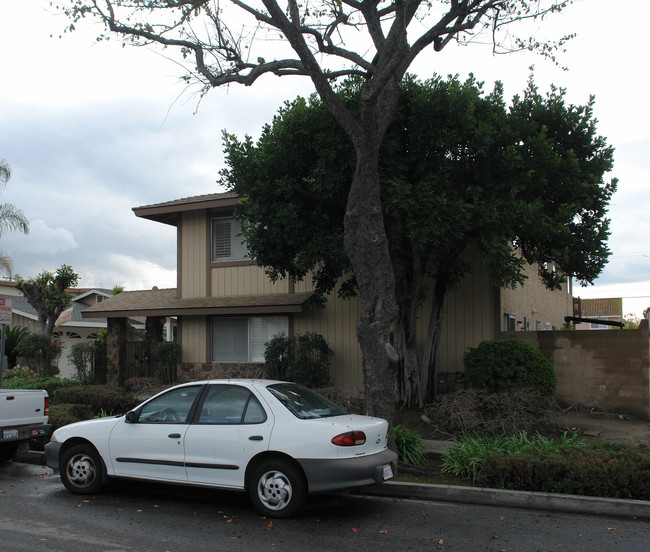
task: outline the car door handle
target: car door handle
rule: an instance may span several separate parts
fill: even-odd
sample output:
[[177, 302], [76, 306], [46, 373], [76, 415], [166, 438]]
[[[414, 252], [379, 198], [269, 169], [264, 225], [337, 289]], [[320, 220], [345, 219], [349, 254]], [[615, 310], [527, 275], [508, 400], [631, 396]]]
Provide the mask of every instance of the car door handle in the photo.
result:
[[181, 438], [181, 434], [179, 433], [173, 433], [168, 435], [168, 437], [172, 439], [176, 439]]
[[261, 441], [263, 440], [263, 436], [261, 435], [253, 435], [249, 437], [249, 440], [254, 441]]

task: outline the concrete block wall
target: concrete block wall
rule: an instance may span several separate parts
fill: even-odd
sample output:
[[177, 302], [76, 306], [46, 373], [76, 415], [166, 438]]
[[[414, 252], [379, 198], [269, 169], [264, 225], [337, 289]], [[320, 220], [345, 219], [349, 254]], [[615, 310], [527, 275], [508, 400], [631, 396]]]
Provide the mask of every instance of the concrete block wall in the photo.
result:
[[516, 337], [529, 341], [553, 363], [557, 376], [556, 399], [565, 406], [578, 404], [607, 411], [630, 415], [650, 421], [650, 333], [646, 319], [638, 330], [589, 330], [522, 332], [504, 332], [502, 337]]

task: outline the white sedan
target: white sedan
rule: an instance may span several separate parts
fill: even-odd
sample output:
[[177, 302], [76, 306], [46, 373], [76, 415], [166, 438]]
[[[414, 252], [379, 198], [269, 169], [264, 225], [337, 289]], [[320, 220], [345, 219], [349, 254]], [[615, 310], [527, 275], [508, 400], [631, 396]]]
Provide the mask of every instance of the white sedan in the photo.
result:
[[263, 380], [211, 380], [178, 385], [156, 395], [125, 415], [78, 422], [57, 429], [46, 447], [47, 465], [60, 471], [61, 481], [70, 492], [81, 494], [95, 494], [111, 477], [130, 478], [247, 491], [258, 511], [266, 516], [289, 517], [303, 504], [308, 494], [382, 483], [396, 474], [397, 455], [387, 447], [388, 425], [384, 419], [351, 414], [318, 394], [294, 383]]

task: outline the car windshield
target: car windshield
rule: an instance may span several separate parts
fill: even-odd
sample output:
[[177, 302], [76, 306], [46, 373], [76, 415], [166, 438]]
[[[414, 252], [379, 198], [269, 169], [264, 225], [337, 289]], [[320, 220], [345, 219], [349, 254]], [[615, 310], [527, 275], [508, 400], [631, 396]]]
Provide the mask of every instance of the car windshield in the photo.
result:
[[298, 385], [289, 383], [280, 383], [268, 386], [268, 389], [274, 397], [278, 399], [290, 412], [300, 419], [313, 419], [344, 415], [348, 413], [345, 409], [339, 406], [320, 395], [308, 389]]

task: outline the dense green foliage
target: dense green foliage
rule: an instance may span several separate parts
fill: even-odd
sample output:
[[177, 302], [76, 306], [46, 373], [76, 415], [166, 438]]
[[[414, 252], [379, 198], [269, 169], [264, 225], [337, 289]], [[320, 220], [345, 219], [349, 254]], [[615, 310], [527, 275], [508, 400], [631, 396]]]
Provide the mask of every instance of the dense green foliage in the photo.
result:
[[16, 350], [17, 355], [24, 358], [27, 367], [38, 372], [41, 377], [53, 376], [59, 372], [58, 365], [58, 361], [61, 355], [63, 347], [60, 341], [47, 334], [27, 334], [21, 341]]
[[95, 415], [90, 406], [83, 404], [70, 404], [65, 403], [61, 404], [51, 404], [50, 409], [49, 421], [52, 425], [54, 430], [65, 425], [94, 418]]
[[550, 396], [555, 392], [557, 378], [552, 364], [541, 352], [525, 341], [513, 338], [501, 340], [485, 341], [475, 348], [470, 348], [465, 354], [464, 359], [467, 377], [474, 388], [484, 390], [492, 393], [523, 388], [530, 388]]
[[628, 447], [620, 445], [607, 444], [584, 447], [566, 447], [553, 451], [530, 450], [519, 453], [506, 453], [490, 454], [482, 461], [477, 481], [479, 485], [515, 490], [573, 494], [602, 497], [644, 500], [650, 500], [650, 451], [646, 446]]
[[52, 397], [52, 403], [57, 404], [80, 404], [88, 406], [92, 412], [93, 416], [103, 411], [109, 414], [124, 414], [135, 406], [140, 402], [134, 395], [118, 387], [106, 385], [77, 385], [63, 388], [56, 391]]
[[23, 339], [30, 333], [27, 328], [19, 326], [15, 326], [11, 327], [7, 327], [5, 335], [5, 354], [7, 355], [8, 363], [8, 369], [12, 369], [17, 366], [18, 348]]
[[83, 342], [73, 344], [67, 357], [75, 367], [77, 380], [84, 382], [89, 378], [93, 356], [95, 351], [95, 346], [91, 343]]
[[[395, 294], [399, 308], [393, 341], [401, 357], [400, 391], [406, 404], [421, 403], [424, 390], [412, 390], [409, 386], [429, 386], [431, 378], [417, 363], [417, 308], [427, 296], [432, 299], [428, 345], [420, 362], [427, 367], [435, 364], [439, 322], [447, 292], [459, 284], [471, 268], [462, 256], [470, 246], [481, 250], [495, 283], [504, 287], [524, 284], [524, 262], [535, 264], [546, 286], [556, 289], [568, 274], [581, 282], [592, 282], [608, 260], [609, 221], [605, 215], [617, 182], [603, 183], [604, 174], [612, 168], [613, 151], [596, 132], [592, 100], [585, 106], [566, 105], [564, 91], [553, 88], [543, 97], [532, 80], [522, 95], [514, 97], [508, 110], [500, 83], [488, 95], [473, 77], [464, 82], [437, 77], [426, 82], [405, 78], [395, 117], [383, 140], [378, 160], [384, 221], [396, 283]], [[273, 280], [286, 276], [300, 280], [310, 273], [316, 286], [316, 300], [323, 302], [330, 292], [346, 297], [356, 293], [356, 282], [344, 244], [344, 215], [356, 165], [356, 152], [327, 107], [317, 97], [286, 102], [255, 144], [249, 136], [242, 141], [227, 133], [224, 138], [227, 168], [222, 174], [222, 184], [243, 198], [235, 213], [241, 218], [249, 252]], [[351, 112], [357, 114], [363, 82], [350, 80], [338, 89], [339, 98]]]
[[69, 379], [52, 376], [48, 377], [36, 377], [26, 374], [24, 370], [16, 371], [15, 370], [8, 373], [4, 381], [4, 388], [23, 389], [45, 389], [51, 398], [57, 390], [67, 387], [78, 386], [79, 382]]
[[416, 465], [422, 465], [426, 464], [428, 457], [424, 447], [422, 437], [416, 432], [401, 425], [396, 425], [394, 429], [394, 437], [398, 455], [400, 460], [409, 464]]
[[39, 333], [51, 335], [54, 329], [57, 320], [64, 310], [72, 304], [72, 294], [67, 290], [77, 284], [79, 277], [70, 266], [64, 264], [54, 272], [44, 271], [34, 278], [25, 279], [16, 274], [16, 288], [20, 290], [38, 314], [39, 328]]
[[307, 332], [289, 337], [282, 335], [274, 337], [266, 346], [265, 357], [265, 378], [295, 382], [313, 388], [326, 387], [330, 381], [329, 371], [331, 358], [334, 353], [322, 336], [311, 332]]
[[443, 454], [442, 473], [449, 473], [469, 479], [473, 482], [477, 481], [482, 472], [483, 465], [486, 459], [496, 454], [520, 454], [531, 451], [540, 452], [556, 452], [569, 448], [581, 447], [585, 445], [576, 434], [570, 436], [564, 435], [556, 439], [549, 439], [537, 433], [532, 439], [524, 432], [517, 436], [509, 436], [499, 435], [491, 437], [476, 435], [465, 435], [455, 440], [453, 447]]

